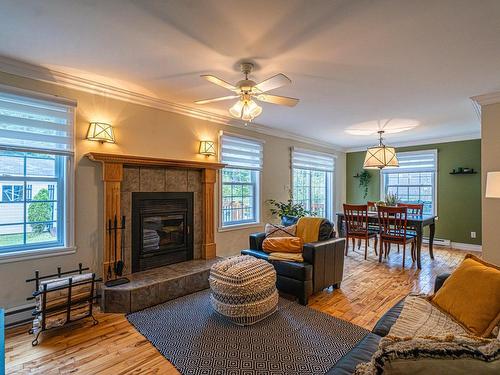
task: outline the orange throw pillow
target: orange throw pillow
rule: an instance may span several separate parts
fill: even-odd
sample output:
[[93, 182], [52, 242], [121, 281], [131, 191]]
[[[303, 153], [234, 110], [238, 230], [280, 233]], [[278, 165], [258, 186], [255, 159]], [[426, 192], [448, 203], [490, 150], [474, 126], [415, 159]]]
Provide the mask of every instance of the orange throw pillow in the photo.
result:
[[489, 336], [494, 328], [500, 321], [500, 268], [492, 264], [486, 262], [472, 255], [468, 254], [463, 261], [444, 283], [442, 287], [431, 299], [432, 303], [445, 312], [449, 314], [475, 335], [485, 337]]
[[262, 247], [265, 252], [270, 253], [276, 252], [287, 253], [302, 253], [303, 247], [303, 240], [298, 237], [267, 237], [263, 242]]

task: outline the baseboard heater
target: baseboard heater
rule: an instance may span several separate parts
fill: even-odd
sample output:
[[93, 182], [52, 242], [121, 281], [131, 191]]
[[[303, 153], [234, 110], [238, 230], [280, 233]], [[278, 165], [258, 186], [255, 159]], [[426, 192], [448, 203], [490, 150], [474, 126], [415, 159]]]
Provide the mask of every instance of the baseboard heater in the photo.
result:
[[[433, 245], [433, 246], [437, 246], [450, 247], [451, 245], [451, 240], [438, 238], [434, 238]], [[424, 244], [428, 244], [429, 242], [429, 238], [424, 236], [423, 238], [423, 242]]]

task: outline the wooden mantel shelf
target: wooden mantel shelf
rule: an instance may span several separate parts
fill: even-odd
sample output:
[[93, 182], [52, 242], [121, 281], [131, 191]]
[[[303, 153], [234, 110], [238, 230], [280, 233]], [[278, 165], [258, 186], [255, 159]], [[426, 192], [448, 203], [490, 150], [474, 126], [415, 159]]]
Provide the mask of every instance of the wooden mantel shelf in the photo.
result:
[[121, 232], [117, 233], [117, 237], [111, 236], [105, 225], [116, 218], [121, 218], [121, 185], [123, 178], [123, 169], [127, 166], [157, 167], [201, 170], [202, 186], [202, 205], [203, 209], [202, 226], [202, 259], [212, 259], [216, 257], [215, 228], [214, 186], [216, 182], [218, 169], [224, 168], [225, 164], [208, 162], [168, 159], [127, 155], [90, 152], [85, 155], [89, 159], [102, 164], [102, 176], [104, 191], [104, 217], [102, 230], [104, 239], [103, 268], [103, 276], [105, 280], [109, 279], [108, 271], [115, 261], [115, 251], [117, 247], [116, 260], [121, 259]]
[[207, 162], [188, 160], [169, 159], [148, 157], [129, 155], [113, 154], [90, 152], [85, 155], [91, 160], [104, 163], [112, 163], [121, 164], [125, 166], [140, 166], [163, 167], [182, 168], [201, 169], [215, 169], [215, 170], [224, 168], [225, 164], [211, 162]]

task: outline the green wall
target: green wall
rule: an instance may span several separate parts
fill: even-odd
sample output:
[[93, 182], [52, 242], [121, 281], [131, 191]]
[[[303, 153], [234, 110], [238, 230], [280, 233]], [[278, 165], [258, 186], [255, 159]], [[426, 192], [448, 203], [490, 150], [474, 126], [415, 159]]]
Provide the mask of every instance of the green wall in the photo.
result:
[[[438, 149], [437, 204], [437, 214], [439, 218], [436, 225], [436, 237], [450, 240], [455, 242], [481, 245], [481, 174], [461, 175], [449, 175], [450, 170], [459, 167], [467, 167], [479, 171], [481, 164], [481, 140], [474, 140], [397, 148], [397, 152]], [[380, 185], [379, 170], [368, 170], [372, 177], [370, 181], [367, 199], [363, 198], [363, 189], [359, 187], [359, 179], [352, 176], [363, 171], [362, 167], [364, 159], [365, 152], [347, 153], [346, 162], [346, 179], [347, 203], [362, 203], [368, 200], [380, 201]], [[474, 230], [477, 238], [472, 239], [470, 235]]]

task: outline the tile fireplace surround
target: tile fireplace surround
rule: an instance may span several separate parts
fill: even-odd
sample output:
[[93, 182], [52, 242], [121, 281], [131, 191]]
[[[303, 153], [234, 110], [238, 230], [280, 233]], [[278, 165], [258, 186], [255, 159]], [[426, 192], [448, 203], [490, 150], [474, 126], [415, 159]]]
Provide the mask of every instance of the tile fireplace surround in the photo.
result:
[[120, 202], [121, 214], [126, 216], [127, 224], [127, 228], [125, 231], [125, 243], [124, 250], [125, 256], [126, 274], [130, 273], [132, 268], [131, 256], [132, 250], [132, 193], [137, 192], [153, 193], [154, 192], [192, 192], [194, 197], [194, 208], [193, 212], [194, 216], [193, 229], [193, 259], [202, 259], [202, 253], [201, 249], [202, 243], [202, 180], [201, 171], [197, 170], [162, 168], [136, 167], [124, 167], [123, 172], [123, 179], [121, 187], [121, 198]]
[[[115, 215], [119, 218], [126, 216], [127, 228], [124, 233], [124, 250], [125, 274], [129, 274], [131, 270], [131, 238], [132, 192], [193, 192], [194, 198], [194, 259], [212, 259], [216, 258], [215, 227], [214, 187], [216, 180], [217, 170], [223, 168], [224, 164], [195, 161], [191, 161], [99, 153], [90, 153], [86, 155], [90, 160], [102, 163], [102, 169], [104, 192], [104, 223], [107, 223], [109, 219], [113, 220]], [[103, 225], [104, 238], [102, 260], [102, 274], [106, 281], [108, 264], [114, 264], [114, 237], [109, 235]], [[120, 259], [121, 233], [118, 232], [116, 242], [118, 250], [117, 259]]]

